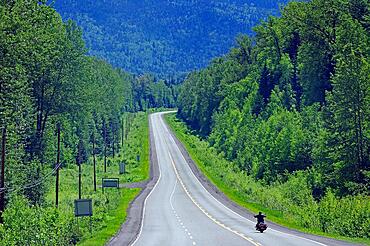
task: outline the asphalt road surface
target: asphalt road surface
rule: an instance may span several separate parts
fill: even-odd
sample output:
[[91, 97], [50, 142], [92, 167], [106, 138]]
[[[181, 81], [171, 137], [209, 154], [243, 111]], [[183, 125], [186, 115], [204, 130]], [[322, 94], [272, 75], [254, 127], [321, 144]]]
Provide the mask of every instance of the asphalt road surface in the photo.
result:
[[131, 245], [139, 246], [162, 245], [174, 245], [178, 246], [187, 245], [218, 246], [250, 245], [259, 246], [265, 245], [282, 246], [298, 245], [302, 246], [349, 245], [346, 243], [318, 237], [308, 238], [303, 234], [285, 229], [277, 229], [271, 226], [263, 233], [257, 232], [254, 227], [256, 222], [241, 215], [225, 205], [209, 192], [199, 180], [191, 169], [187, 160], [164, 121], [162, 117], [164, 113], [158, 113], [150, 115], [150, 121], [154, 137], [156, 154], [159, 168], [159, 177], [153, 188], [145, 200], [140, 230], [136, 238]]

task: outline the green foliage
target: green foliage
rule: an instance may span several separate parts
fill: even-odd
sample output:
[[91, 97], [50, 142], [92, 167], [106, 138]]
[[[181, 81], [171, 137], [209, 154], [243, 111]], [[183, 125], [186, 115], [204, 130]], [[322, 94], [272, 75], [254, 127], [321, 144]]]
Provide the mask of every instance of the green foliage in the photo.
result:
[[[151, 79], [146, 84], [152, 88], [145, 97], [134, 95], [137, 90], [136, 83], [140, 79], [126, 73], [101, 60], [86, 55], [87, 51], [83, 40], [81, 28], [71, 21], [64, 22], [58, 13], [44, 1], [19, 0], [21, 1], [0, 1], [0, 129], [6, 128], [5, 190], [6, 204], [10, 209], [5, 211], [4, 216], [9, 216], [2, 228], [7, 232], [12, 229], [14, 234], [8, 233], [12, 238], [6, 238], [4, 242], [17, 245], [22, 244], [28, 245], [39, 239], [36, 244], [42, 244], [47, 236], [46, 228], [48, 224], [45, 220], [50, 220], [50, 227], [54, 226], [51, 218], [61, 216], [61, 228], [56, 225], [54, 229], [64, 233], [70, 220], [71, 208], [54, 213], [50, 208], [49, 192], [51, 185], [48, 180], [55, 174], [57, 144], [56, 125], [61, 125], [61, 167], [70, 169], [72, 173], [76, 171], [75, 163], [88, 161], [92, 155], [92, 143], [95, 142], [95, 153], [114, 157], [120, 152], [121, 116], [123, 112], [132, 112], [145, 109], [136, 105], [140, 102], [148, 106], [149, 98], [155, 98], [149, 107], [173, 105], [173, 90], [163, 82], [158, 83]], [[40, 228], [40, 235], [32, 236], [29, 231], [21, 238], [17, 238], [19, 222], [15, 217], [14, 206], [24, 207], [24, 214], [18, 214], [23, 219], [31, 213], [35, 213], [35, 220], [24, 221], [26, 228]], [[60, 237], [60, 245], [74, 243], [81, 237], [72, 227], [70, 235], [50, 231], [51, 245], [57, 245], [56, 241]], [[148, 176], [142, 172], [147, 168], [138, 164], [133, 170], [132, 180], [142, 179]], [[136, 191], [132, 191], [130, 196], [124, 196], [110, 202], [116, 208], [123, 198], [126, 204]], [[98, 217], [109, 209], [106, 205], [98, 206]], [[70, 198], [68, 204], [69, 208], [74, 200]], [[131, 148], [139, 148], [136, 142]], [[97, 203], [103, 204], [103, 200], [99, 198]], [[27, 209], [28, 203], [35, 207]], [[147, 143], [139, 147], [148, 148]], [[146, 158], [140, 164], [146, 163]], [[11, 219], [16, 224], [11, 224]], [[144, 150], [143, 155], [148, 154]]]
[[178, 100], [178, 116], [186, 122], [204, 138], [207, 138], [215, 149], [249, 175], [268, 184], [278, 181], [286, 181], [289, 174], [302, 170], [313, 169], [321, 175], [311, 187], [315, 197], [319, 200], [327, 188], [331, 188], [333, 192], [340, 196], [359, 194], [368, 194], [369, 188], [369, 106], [369, 37], [367, 18], [369, 14], [370, 5], [362, 1], [336, 0], [322, 1], [317, 0], [305, 2], [291, 2], [282, 10], [282, 17], [271, 17], [255, 28], [255, 38], [238, 37], [239, 44], [223, 57], [215, 59], [207, 68], [190, 74], [182, 85]]
[[[43, 2], [22, 0], [20, 1], [2, 1], [0, 5], [0, 76], [0, 129], [7, 127], [6, 175], [6, 186], [8, 190], [21, 189], [23, 194], [34, 204], [42, 204], [44, 194], [47, 188], [42, 180], [44, 175], [50, 172], [55, 165], [56, 147], [56, 125], [61, 124], [62, 138], [61, 161], [63, 165], [70, 160], [77, 158], [77, 145], [83, 150], [82, 161], [87, 160], [91, 155], [91, 144], [94, 137], [96, 141], [96, 152], [103, 153], [104, 148], [109, 155], [117, 153], [120, 133], [120, 117], [123, 112], [133, 112], [139, 110], [145, 110], [149, 107], [168, 107], [174, 104], [175, 89], [168, 87], [164, 81], [157, 82], [149, 76], [135, 77], [99, 59], [87, 56], [81, 28], [71, 21], [63, 22], [61, 16], [49, 5]], [[32, 188], [22, 189], [24, 186]], [[144, 87], [149, 89], [143, 92]]]
[[328, 148], [327, 152], [330, 159], [328, 166], [334, 166], [333, 175], [333, 180], [345, 183], [341, 188], [343, 193], [360, 193], [369, 190], [369, 179], [365, 174], [369, 169], [370, 155], [369, 151], [370, 147], [370, 136], [369, 132], [370, 112], [369, 106], [370, 98], [370, 66], [369, 62], [370, 48], [370, 34], [357, 22], [348, 18], [342, 21], [343, 25], [338, 31], [337, 45], [342, 48], [338, 50], [336, 57], [336, 73], [332, 80], [333, 86], [333, 90], [328, 97], [328, 116], [326, 120], [329, 134], [327, 139], [328, 143]]
[[[370, 38], [368, 29], [370, 5], [364, 1], [334, 0], [324, 1], [315, 0], [306, 2], [292, 2], [285, 7], [280, 18], [272, 17], [255, 28], [256, 36], [247, 52], [242, 52], [244, 46], [237, 47], [224, 57], [218, 59], [206, 68], [188, 77], [182, 86], [178, 101], [179, 107], [178, 116], [209, 141], [200, 143], [197, 138], [184, 135], [185, 142], [195, 141], [190, 146], [210, 177], [228, 193], [228, 188], [234, 189], [238, 201], [259, 204], [281, 217], [301, 227], [353, 237], [369, 237], [369, 158], [369, 124], [370, 120], [369, 101], [370, 84], [369, 57]], [[245, 58], [236, 60], [233, 54], [239, 52]], [[249, 60], [240, 69], [240, 60]], [[208, 76], [209, 71], [226, 71], [221, 73], [213, 72]], [[221, 161], [222, 156], [232, 163]], [[213, 146], [209, 151], [208, 142]]]
[[[78, 168], [75, 164], [74, 158], [65, 160], [65, 167], [60, 170], [59, 205], [58, 209], [55, 208], [55, 177], [49, 177], [46, 181], [47, 192], [42, 205], [31, 206], [27, 199], [15, 193], [11, 193], [11, 198], [4, 213], [4, 222], [0, 227], [0, 245], [74, 245], [78, 243], [82, 245], [102, 245], [114, 235], [119, 229], [126, 217], [126, 211], [130, 202], [136, 197], [141, 189], [133, 189], [123, 188], [119, 190], [107, 190], [103, 194], [99, 186], [103, 177], [119, 177], [121, 183], [143, 181], [149, 177], [149, 136], [148, 115], [144, 113], [131, 114], [127, 112], [123, 117], [127, 123], [125, 127], [127, 138], [124, 138], [124, 143], [120, 151], [115, 158], [109, 157], [108, 161], [109, 165], [105, 174], [103, 167], [103, 158], [97, 158], [97, 172], [98, 190], [94, 193], [93, 184], [93, 169], [91, 157], [87, 163], [82, 163], [82, 192], [83, 198], [93, 198], [92, 234], [90, 234], [90, 222], [88, 218], [80, 218], [78, 225], [74, 216], [74, 201], [78, 196]], [[120, 176], [118, 164], [123, 161], [126, 163], [126, 174]], [[141, 156], [140, 161], [136, 162], [136, 153]]]
[[267, 214], [269, 219], [294, 228], [303, 229], [318, 233], [322, 232], [329, 233], [325, 235], [337, 236], [340, 235], [347, 237], [369, 238], [370, 232], [370, 201], [367, 196], [359, 195], [339, 198], [329, 189], [323, 196], [321, 200], [316, 200], [312, 193], [312, 184], [319, 174], [313, 170], [302, 171], [298, 171], [292, 174], [288, 174], [284, 182], [277, 181], [269, 185], [265, 185], [260, 182], [256, 182], [252, 176], [248, 175], [233, 163], [225, 159], [206, 141], [202, 140], [194, 135], [187, 127], [184, 122], [179, 121], [174, 115], [167, 115], [166, 119], [178, 138], [184, 143], [192, 158], [207, 177], [229, 197], [254, 212], [264, 210]]
[[60, 12], [64, 19], [74, 19], [84, 30], [84, 37], [92, 55], [104, 58], [114, 65], [138, 75], [148, 73], [154, 74], [156, 78], [167, 79], [173, 83], [179, 83], [188, 72], [207, 65], [210, 59], [225, 53], [234, 42], [234, 37], [240, 33], [247, 33], [252, 34], [252, 27], [261, 20], [271, 14], [278, 15], [280, 4], [286, 4], [290, 0], [255, 0], [251, 1], [235, 0], [219, 1], [215, 0], [199, 1], [178, 0], [174, 2], [164, 0], [138, 1], [116, 1], [108, 2], [101, 0], [83, 2], [75, 0], [54, 1], [56, 9]]
[[50, 207], [45, 208], [37, 206], [30, 206], [29, 202], [24, 198], [20, 196], [14, 196], [9, 203], [8, 207], [3, 215], [4, 219], [4, 224], [0, 228], [0, 239], [1, 245], [34, 245], [38, 244], [49, 245], [71, 245], [78, 235], [76, 225], [73, 216], [64, 213], [54, 208]]

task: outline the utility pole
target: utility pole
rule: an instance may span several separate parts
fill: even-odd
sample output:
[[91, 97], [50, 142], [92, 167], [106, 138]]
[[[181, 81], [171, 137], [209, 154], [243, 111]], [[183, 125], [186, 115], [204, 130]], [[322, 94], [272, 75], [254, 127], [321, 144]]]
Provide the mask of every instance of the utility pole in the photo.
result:
[[113, 158], [115, 158], [115, 130], [113, 126], [112, 127], [112, 137], [113, 141], [112, 139], [112, 144]]
[[96, 193], [96, 163], [95, 148], [95, 135], [93, 132], [93, 164], [94, 180], [94, 190]]
[[123, 150], [124, 138], [124, 120], [122, 117], [121, 128], [122, 128], [121, 131], [121, 147]]
[[60, 159], [60, 124], [58, 121], [57, 126], [57, 152], [56, 169], [56, 206], [58, 209], [59, 197], [59, 177]]
[[78, 164], [79, 168], [79, 199], [81, 199], [81, 193], [82, 193], [81, 189], [82, 175], [81, 165], [80, 160]]
[[104, 172], [106, 173], [107, 156], [106, 153], [107, 144], [106, 135], [106, 126], [105, 122], [103, 128], [104, 133], [103, 131], [104, 143]]
[[126, 141], [128, 137], [128, 133], [130, 132], [130, 125], [131, 121], [130, 123], [131, 116], [131, 112], [130, 115], [129, 113], [125, 123], [127, 124], [125, 124], [126, 128], [126, 132], [125, 130], [126, 136]]
[[0, 190], [0, 223], [4, 223], [3, 222], [2, 214], [5, 208], [5, 190], [3, 190], [5, 187], [5, 167], [6, 149], [6, 128], [5, 126], [2, 130], [2, 142], [1, 161], [1, 171]]
[[79, 185], [78, 183], [79, 187], [79, 199], [81, 199], [82, 190], [81, 189], [82, 177], [81, 162], [82, 162], [81, 159], [82, 150], [83, 146], [83, 142], [81, 138], [79, 141], [78, 148], [77, 158], [77, 162], [79, 169]]

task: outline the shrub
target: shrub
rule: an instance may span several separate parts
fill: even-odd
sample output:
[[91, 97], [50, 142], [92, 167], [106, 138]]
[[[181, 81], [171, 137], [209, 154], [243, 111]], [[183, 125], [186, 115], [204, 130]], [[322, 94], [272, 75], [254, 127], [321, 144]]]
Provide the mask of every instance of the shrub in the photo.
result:
[[73, 245], [73, 240], [79, 237], [76, 226], [73, 221], [73, 217], [69, 216], [63, 215], [55, 208], [44, 208], [37, 206], [30, 206], [28, 200], [21, 196], [14, 196], [11, 200], [3, 215], [4, 217], [4, 224], [0, 228], [0, 244], [5, 246], [9, 245]]

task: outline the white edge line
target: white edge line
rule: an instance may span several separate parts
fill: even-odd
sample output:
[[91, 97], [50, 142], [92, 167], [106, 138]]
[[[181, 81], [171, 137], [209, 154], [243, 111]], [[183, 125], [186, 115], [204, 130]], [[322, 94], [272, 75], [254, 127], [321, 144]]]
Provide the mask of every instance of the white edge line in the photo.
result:
[[174, 209], [174, 207], [172, 201], [174, 193], [175, 192], [178, 180], [176, 178], [175, 182], [176, 181], [172, 192], [170, 196], [170, 204], [173, 211]]
[[[192, 174], [204, 190], [216, 201], [225, 208], [241, 218], [249, 221], [253, 223], [255, 223], [254, 222], [244, 217], [232, 210], [222, 203], [211, 194], [203, 185], [195, 175], [193, 171], [190, 167], [188, 163], [183, 155], [183, 154], [174, 140], [173, 136], [169, 133], [168, 128], [164, 123], [162, 119], [161, 121], [162, 123], [170, 137], [170, 138], [180, 153], [183, 159], [188, 165], [186, 165], [190, 170]], [[292, 234], [284, 232], [279, 231], [274, 229], [269, 229], [271, 230], [279, 233], [288, 235], [305, 240], [324, 246], [328, 246], [327, 245], [310, 239], [299, 236]]]
[[[145, 199], [144, 202], [144, 204], [142, 212], [143, 216], [142, 217], [140, 229], [139, 233], [136, 238], [134, 242], [131, 244], [130, 245], [132, 246], [136, 244], [140, 237], [142, 233], [144, 221], [146, 208], [147, 199], [148, 199], [156, 188], [159, 183], [159, 182], [161, 179], [161, 169], [159, 163], [158, 161], [158, 163], [159, 177], [156, 183], [151, 191]], [[153, 130], [153, 138], [154, 136], [154, 128]], [[153, 120], [154, 119], [151, 119], [151, 123]]]
[[[215, 219], [208, 215], [207, 214], [204, 209], [199, 206], [201, 205], [196, 204], [195, 200], [194, 199], [185, 188], [186, 188], [184, 184], [182, 182], [181, 184], [182, 186], [185, 191], [186, 194], [190, 199], [201, 211], [204, 214], [214, 223], [219, 226], [228, 231], [231, 232], [247, 241], [256, 246], [258, 246], [262, 244], [257, 244], [254, 240], [244, 236], [231, 229]], [[174, 161], [170, 152], [168, 151], [169, 156], [171, 160], [174, 171], [176, 175], [177, 179], [181, 181], [181, 177], [180, 177], [175, 165]]]

